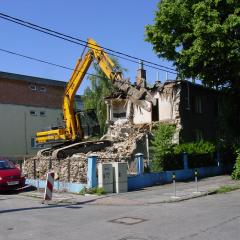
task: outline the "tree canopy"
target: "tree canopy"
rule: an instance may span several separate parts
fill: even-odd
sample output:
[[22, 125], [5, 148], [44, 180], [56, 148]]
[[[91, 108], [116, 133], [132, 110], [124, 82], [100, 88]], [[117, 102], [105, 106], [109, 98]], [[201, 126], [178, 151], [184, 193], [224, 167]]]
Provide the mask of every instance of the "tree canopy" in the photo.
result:
[[[101, 135], [102, 133], [103, 135], [106, 122], [107, 114], [107, 110], [106, 105], [104, 101], [104, 97], [117, 90], [113, 87], [113, 84], [106, 76], [100, 68], [98, 64], [94, 63], [93, 67], [94, 69], [94, 74], [90, 75], [88, 78], [90, 81], [90, 86], [86, 88], [84, 92], [83, 99], [84, 109], [94, 109], [96, 113], [100, 125]], [[126, 69], [121, 68], [118, 62], [114, 57], [112, 60], [120, 71], [126, 71]]]
[[203, 83], [213, 87], [220, 86], [239, 90], [240, 84], [240, 0], [161, 0], [158, 4], [153, 25], [146, 25], [146, 40], [152, 44], [153, 48], [157, 55], [173, 62], [181, 77], [188, 78], [196, 78], [202, 80]]

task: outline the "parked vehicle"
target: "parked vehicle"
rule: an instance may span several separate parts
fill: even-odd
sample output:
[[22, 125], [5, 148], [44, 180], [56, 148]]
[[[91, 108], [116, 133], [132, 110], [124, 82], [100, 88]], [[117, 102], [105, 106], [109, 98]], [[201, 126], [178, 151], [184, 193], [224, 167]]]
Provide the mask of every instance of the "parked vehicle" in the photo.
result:
[[6, 190], [17, 189], [23, 187], [25, 184], [25, 178], [23, 174], [20, 169], [16, 167], [14, 163], [9, 160], [5, 159], [0, 159], [0, 191], [2, 190]]

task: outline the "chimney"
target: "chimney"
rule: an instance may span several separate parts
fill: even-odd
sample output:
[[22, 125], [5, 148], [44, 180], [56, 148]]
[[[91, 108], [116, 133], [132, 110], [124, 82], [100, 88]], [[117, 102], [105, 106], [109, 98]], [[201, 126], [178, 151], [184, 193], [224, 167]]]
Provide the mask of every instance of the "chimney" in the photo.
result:
[[146, 70], [144, 70], [143, 66], [143, 62], [141, 59], [139, 62], [139, 69], [137, 71], [137, 75], [136, 80], [137, 86], [146, 88]]

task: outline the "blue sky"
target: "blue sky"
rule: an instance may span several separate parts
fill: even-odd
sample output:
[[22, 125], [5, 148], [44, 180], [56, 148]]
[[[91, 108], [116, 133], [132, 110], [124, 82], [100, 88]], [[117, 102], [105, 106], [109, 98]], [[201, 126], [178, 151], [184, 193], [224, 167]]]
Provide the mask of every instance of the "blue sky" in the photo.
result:
[[[72, 0], [68, 1], [58, 0], [43, 0], [39, 1], [21, 0], [12, 0], [10, 1], [1, 1], [0, 12], [70, 35], [85, 40], [90, 37], [97, 41], [102, 46], [132, 55], [159, 64], [166, 66], [171, 67], [171, 63], [158, 58], [152, 49], [152, 45], [144, 41], [144, 29], [145, 25], [153, 23], [154, 14], [158, 0], [123, 0], [119, 1], [109, 0], [94, 0], [82, 1]], [[58, 64], [73, 68], [77, 60], [82, 53], [83, 47], [34, 31], [0, 19], [0, 27], [1, 31], [0, 44], [0, 48], [12, 51]], [[3, 71], [64, 81], [68, 81], [71, 71], [43, 64], [4, 53], [0, 51], [0, 71]], [[125, 76], [130, 78], [134, 82], [138, 64], [123, 60], [120, 60], [121, 67], [129, 69]], [[157, 70], [146, 67], [147, 73], [147, 80], [152, 85], [156, 79]], [[80, 94], [89, 83], [86, 78], [81, 86]], [[162, 71], [159, 72], [161, 82], [165, 80], [166, 73]], [[169, 79], [175, 79], [175, 75], [169, 74]], [[88, 71], [91, 73], [92, 69]]]

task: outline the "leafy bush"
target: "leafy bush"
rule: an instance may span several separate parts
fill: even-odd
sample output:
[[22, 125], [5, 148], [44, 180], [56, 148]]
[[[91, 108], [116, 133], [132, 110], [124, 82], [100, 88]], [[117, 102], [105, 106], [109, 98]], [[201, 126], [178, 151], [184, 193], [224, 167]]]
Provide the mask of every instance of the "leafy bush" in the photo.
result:
[[152, 156], [151, 171], [157, 172], [167, 170], [174, 170], [183, 169], [183, 164], [182, 155], [185, 151], [188, 154], [189, 168], [193, 168], [213, 166], [215, 165], [215, 155], [216, 149], [215, 145], [207, 141], [202, 141], [189, 143], [185, 143], [178, 145], [173, 144], [173, 136], [175, 132], [175, 126], [166, 124], [159, 124], [153, 131], [154, 140], [151, 141], [151, 145], [150, 149]]
[[216, 149], [215, 145], [207, 141], [200, 141], [198, 142], [186, 143], [174, 146], [174, 153], [176, 154], [180, 154], [186, 152], [188, 155], [188, 162], [189, 168], [195, 168], [213, 166], [215, 165], [215, 158], [214, 154], [216, 150]]
[[153, 131], [153, 135], [154, 137], [152, 141], [151, 140], [151, 145], [150, 150], [152, 154], [152, 159], [151, 170], [155, 172], [163, 171], [164, 169], [164, 156], [169, 155], [167, 154], [172, 154], [174, 145], [172, 139], [173, 141], [173, 136], [175, 132], [175, 127], [174, 125], [164, 124], [160, 124], [156, 126], [156, 127]]
[[213, 154], [216, 150], [216, 149], [215, 145], [207, 141], [198, 141], [200, 142], [186, 143], [174, 146], [174, 153], [177, 154], [183, 153], [185, 152], [189, 154], [204, 154], [211, 153]]
[[237, 157], [233, 170], [231, 177], [232, 175], [232, 179], [236, 180], [240, 180], [240, 149], [238, 149], [237, 152]]

